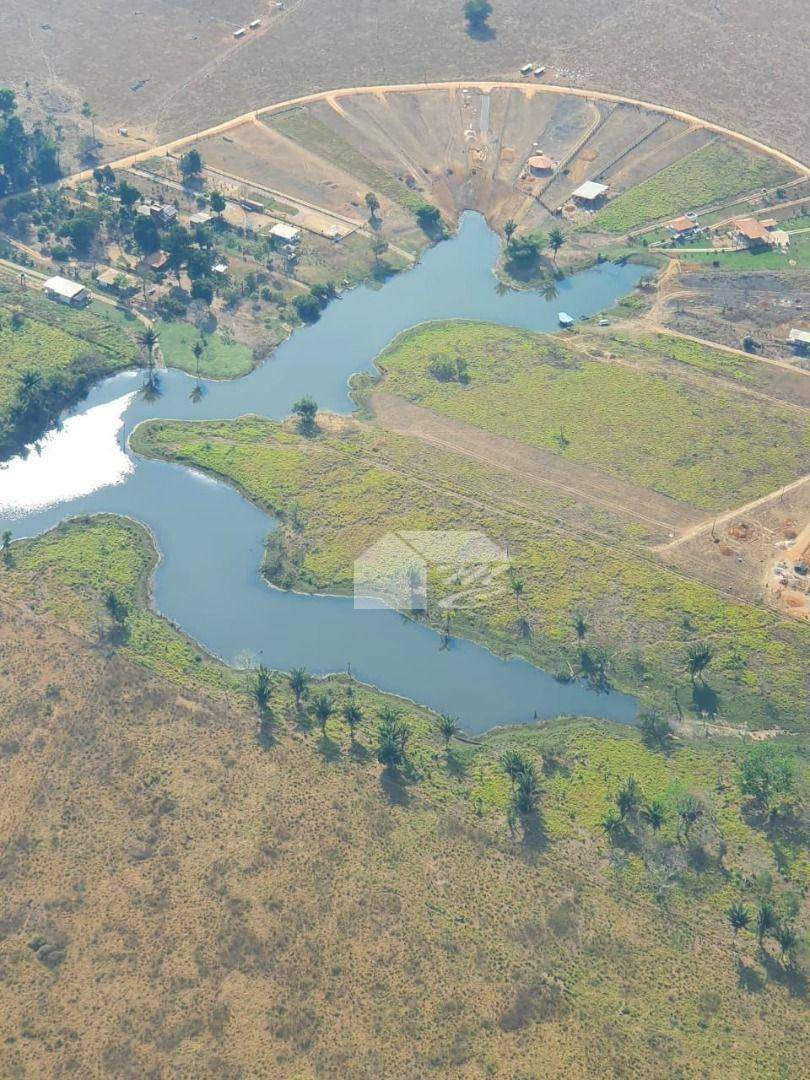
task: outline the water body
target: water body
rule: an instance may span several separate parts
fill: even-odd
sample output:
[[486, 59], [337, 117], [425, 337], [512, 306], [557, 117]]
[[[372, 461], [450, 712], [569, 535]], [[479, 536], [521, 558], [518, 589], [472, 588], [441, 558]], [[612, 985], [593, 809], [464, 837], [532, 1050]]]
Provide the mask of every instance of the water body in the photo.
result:
[[549, 302], [532, 293], [498, 292], [492, 270], [500, 243], [479, 215], [465, 214], [457, 236], [429, 250], [414, 271], [397, 276], [381, 287], [362, 286], [331, 305], [316, 324], [299, 330], [253, 373], [235, 382], [207, 382], [201, 402], [188, 399], [195, 381], [180, 371], [161, 373], [162, 396], [151, 403], [134, 394], [136, 374], [115, 375], [97, 386], [78, 409], [27, 454], [0, 467], [0, 528], [11, 528], [15, 536], [38, 535], [68, 517], [101, 512], [124, 514], [146, 524], [154, 535], [163, 558], [155, 574], [155, 607], [212, 652], [231, 663], [249, 654], [280, 670], [300, 664], [317, 675], [350, 669], [357, 678], [458, 717], [469, 732], [568, 713], [631, 722], [637, 709], [634, 699], [620, 694], [597, 694], [579, 683], [562, 684], [521, 659], [501, 660], [483, 647], [459, 639], [441, 650], [439, 635], [390, 611], [355, 610], [351, 598], [297, 595], [268, 587], [258, 572], [265, 536], [277, 524], [231, 488], [180, 466], [140, 459], [128, 450], [127, 435], [145, 418], [226, 419], [250, 412], [281, 419], [300, 395], [311, 394], [328, 411], [349, 411], [348, 380], [352, 373], [373, 370], [373, 360], [397, 333], [423, 321], [467, 317], [539, 331], [556, 330], [559, 309], [580, 317], [606, 308], [638, 282], [646, 268], [606, 264], [560, 281], [558, 298]]

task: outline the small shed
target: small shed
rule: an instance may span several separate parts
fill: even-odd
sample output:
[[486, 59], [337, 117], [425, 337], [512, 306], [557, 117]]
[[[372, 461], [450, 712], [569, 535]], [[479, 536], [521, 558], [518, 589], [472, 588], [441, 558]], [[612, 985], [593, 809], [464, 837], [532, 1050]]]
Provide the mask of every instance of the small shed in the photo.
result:
[[178, 214], [177, 208], [169, 204], [153, 204], [150, 208], [150, 214], [156, 225], [160, 227], [166, 227], [172, 224], [176, 221]]
[[602, 200], [608, 190], [608, 185], [589, 180], [583, 183], [573, 192], [571, 197], [579, 203], [594, 206]]
[[161, 249], [147, 255], [143, 261], [146, 266], [152, 270], [162, 270], [166, 265], [169, 259], [169, 254]]
[[49, 298], [73, 307], [80, 307], [86, 305], [91, 300], [90, 293], [81, 283], [56, 275], [46, 280], [43, 284], [42, 289]]
[[189, 218], [189, 224], [194, 225], [204, 225], [208, 223], [212, 220], [212, 214], [204, 211], [200, 211], [191, 215]]

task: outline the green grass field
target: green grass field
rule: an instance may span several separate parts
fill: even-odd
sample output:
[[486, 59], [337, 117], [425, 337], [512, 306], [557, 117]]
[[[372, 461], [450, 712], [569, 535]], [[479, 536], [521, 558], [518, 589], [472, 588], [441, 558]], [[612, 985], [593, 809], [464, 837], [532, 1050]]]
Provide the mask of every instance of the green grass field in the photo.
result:
[[[479, 428], [548, 450], [709, 511], [733, 506], [757, 498], [809, 470], [810, 422], [792, 412], [742, 397], [708, 382], [697, 386], [656, 368], [654, 355], [644, 356], [645, 369], [584, 359], [557, 337], [469, 322], [451, 322], [423, 326], [402, 334], [378, 359], [385, 390]], [[440, 381], [429, 370], [434, 363], [465, 361], [470, 382]], [[629, 344], [622, 350], [633, 355]]]
[[[474, 744], [454, 738], [446, 749], [429, 713], [359, 685], [353, 688], [362, 719], [352, 744], [340, 713], [349, 691], [344, 677], [323, 684], [338, 708], [321, 733], [308, 700], [297, 710], [284, 678], [272, 679], [266, 743], [245, 714], [248, 678], [203, 655], [147, 607], [147, 577], [156, 557], [149, 535], [137, 524], [105, 516], [64, 525], [43, 537], [13, 545], [12, 565], [1, 569], [4, 598], [34, 608], [37, 624], [19, 618], [4, 652], [4, 696], [15, 705], [4, 745], [12, 805], [32, 792], [31, 754], [57, 764], [37, 798], [37, 814], [21, 823], [35, 856], [10, 862], [6, 885], [12, 913], [23, 895], [57, 896], [65, 881], [75, 884], [69, 903], [49, 902], [46, 925], [35, 911], [7, 923], [3, 1012], [8, 1054], [37, 1061], [42, 1075], [55, 1052], [45, 1015], [37, 1023], [42, 1039], [18, 1038], [35, 999], [65, 1022], [98, 1001], [99, 977], [109, 996], [98, 1022], [104, 1047], [107, 1011], [173, 982], [179, 970], [196, 989], [215, 985], [224, 961], [237, 964], [239, 992], [228, 997], [228, 1031], [238, 1019], [239, 1040], [214, 1029], [217, 1060], [250, 1043], [249, 1061], [285, 1075], [338, 1075], [362, 1062], [365, 1075], [375, 1075], [380, 1037], [393, 1036], [385, 1061], [398, 1074], [458, 1075], [467, 1062], [488, 1062], [492, 1080], [524, 1076], [735, 1075], [746, 1079], [795, 1076], [800, 1068], [805, 946], [799, 942], [789, 968], [769, 935], [759, 948], [752, 926], [733, 940], [726, 909], [741, 900], [751, 913], [767, 897], [781, 922], [802, 929], [801, 902], [810, 874], [799, 802], [807, 777], [806, 753], [796, 739], [782, 744], [794, 771], [794, 810], [766, 823], [740, 794], [737, 771], [751, 743], [711, 738], [651, 746], [634, 729], [582, 720], [495, 731]], [[167, 1025], [128, 1010], [136, 1058], [148, 1072], [168, 1049], [155, 1033], [182, 1033], [169, 1049], [198, 1065], [212, 1043], [193, 1001], [178, 1012], [168, 1003]], [[387, 780], [375, 758], [377, 714], [386, 703], [400, 709], [411, 734], [401, 776]], [[510, 785], [499, 759], [509, 749], [535, 761], [539, 779], [538, 810], [509, 826]], [[57, 653], [41, 655], [49, 685], [40, 716], [14, 681], [31, 671], [31, 650], [70, 646], [50, 634], [50, 621], [73, 629], [74, 674]], [[631, 810], [611, 845], [600, 824], [630, 776], [664, 816], [657, 831]], [[111, 587], [128, 608], [128, 637], [111, 646], [102, 598]], [[44, 940], [64, 942], [56, 976], [32, 956], [41, 927]], [[100, 913], [125, 873], [137, 874], [140, 890], [125, 890], [116, 903], [122, 929]], [[701, 815], [685, 837], [677, 810], [686, 794], [697, 800]], [[108, 994], [125, 965], [127, 994]], [[48, 742], [48, 718], [67, 719]], [[442, 1014], [442, 1024], [419, 1022], [425, 1012]], [[315, 994], [323, 999], [317, 1011], [302, 1008]], [[412, 1037], [398, 1040], [404, 1015]], [[346, 986], [352, 986], [351, 1008], [343, 1009]], [[148, 671], [127, 675], [129, 661]]]
[[[251, 349], [246, 345], [233, 341], [226, 341], [217, 333], [205, 335], [206, 346], [200, 360], [200, 374], [204, 377], [228, 379], [241, 376], [250, 372], [254, 366]], [[190, 324], [183, 322], [168, 322], [160, 321], [156, 327], [164, 360], [167, 366], [181, 369], [192, 374], [196, 372], [196, 360], [192, 350], [193, 346], [200, 338], [200, 333]]]
[[[284, 587], [346, 593], [352, 589], [354, 559], [386, 532], [403, 528], [469, 528], [509, 540], [511, 558], [526, 587], [519, 611], [506, 583], [457, 614], [456, 632], [485, 642], [503, 654], [517, 653], [554, 673], [582, 660], [571, 626], [578, 611], [591, 626], [587, 646], [607, 650], [613, 685], [671, 711], [675, 692], [685, 710], [702, 707], [683, 668], [689, 642], [710, 640], [715, 656], [709, 681], [719, 698], [706, 706], [738, 724], [802, 726], [808, 674], [803, 658], [810, 639], [809, 627], [780, 619], [768, 611], [727, 601], [712, 589], [667, 571], [653, 558], [617, 537], [601, 541], [586, 529], [581, 533], [557, 526], [553, 508], [525, 502], [525, 489], [511, 487], [503, 473], [409, 440], [358, 426], [341, 434], [306, 440], [269, 421], [250, 418], [234, 422], [187, 424], [153, 421], [136, 429], [132, 445], [140, 453], [188, 464], [232, 481], [258, 504], [288, 523], [274, 535], [268, 552], [267, 573]], [[441, 625], [441, 611], [429, 607], [428, 618]], [[512, 497], [528, 508], [515, 514]], [[434, 581], [437, 602], [443, 586]]]
[[768, 158], [754, 155], [727, 142], [718, 141], [705, 146], [613, 199], [594, 216], [591, 227], [619, 233], [712, 204], [758, 188], [770, 187], [792, 177], [791, 171]]
[[763, 270], [779, 270], [806, 269], [810, 268], [810, 233], [793, 235], [789, 249], [783, 251], [769, 248], [757, 251], [709, 252], [694, 252], [686, 248], [678, 250], [678, 257], [683, 263], [718, 264], [719, 269], [744, 271]]
[[[95, 379], [133, 365], [138, 361], [137, 347], [132, 337], [122, 333], [112, 321], [88, 311], [72, 310], [47, 300], [32, 291], [2, 283], [0, 287], [0, 454], [8, 455], [21, 448], [23, 443], [40, 435], [64, 408], [81, 396]], [[36, 379], [36, 385], [25, 386], [23, 380]]]

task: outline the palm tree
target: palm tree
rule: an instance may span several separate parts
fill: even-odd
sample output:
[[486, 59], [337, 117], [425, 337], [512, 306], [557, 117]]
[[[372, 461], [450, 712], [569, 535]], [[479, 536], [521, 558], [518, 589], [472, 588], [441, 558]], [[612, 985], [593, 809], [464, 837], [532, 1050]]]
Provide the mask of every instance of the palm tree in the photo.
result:
[[513, 791], [520, 776], [531, 767], [531, 763], [517, 750], [506, 750], [501, 757], [501, 764], [511, 782]]
[[95, 116], [92, 108], [89, 102], [85, 101], [82, 106], [81, 111], [81, 115], [86, 119], [90, 121], [91, 127], [93, 149], [97, 146], [97, 143], [95, 127]]
[[313, 711], [321, 726], [324, 737], [326, 733], [326, 724], [335, 709], [331, 695], [325, 692], [323, 692], [316, 696], [313, 702]]
[[397, 711], [385, 705], [380, 711], [379, 715], [377, 755], [378, 761], [386, 767], [389, 771], [393, 771], [402, 764], [405, 759], [405, 751], [410, 732], [408, 728]]
[[643, 807], [641, 811], [642, 815], [654, 832], [659, 831], [663, 824], [666, 818], [666, 810], [663, 804], [659, 800], [654, 800]]
[[525, 588], [524, 580], [517, 573], [512, 573], [510, 576], [510, 587], [515, 597], [516, 607], [519, 608], [520, 600]]
[[624, 830], [624, 824], [620, 816], [613, 809], [609, 809], [605, 814], [600, 824], [601, 829], [606, 835], [610, 844], [613, 845]]
[[555, 265], [557, 261], [557, 254], [560, 249], [565, 243], [565, 236], [559, 227], [555, 227], [548, 233], [548, 243], [553, 252], [553, 257]]
[[732, 929], [735, 948], [736, 948], [737, 936], [739, 931], [748, 927], [751, 922], [751, 913], [745, 906], [740, 903], [735, 903], [728, 908], [726, 914]]
[[148, 326], [145, 330], [140, 333], [138, 339], [142, 347], [147, 350], [148, 372], [148, 381], [151, 385], [154, 380], [154, 351], [159, 339], [154, 327]]
[[438, 730], [445, 742], [445, 750], [449, 751], [450, 742], [458, 733], [460, 729], [456, 718], [448, 714], [441, 714], [437, 721]]
[[691, 829], [696, 822], [703, 816], [704, 808], [700, 800], [695, 795], [687, 794], [680, 799], [677, 810], [678, 816], [680, 822], [679, 829], [679, 840], [681, 831], [688, 843]]
[[768, 899], [760, 901], [756, 916], [756, 932], [758, 944], [762, 946], [765, 936], [778, 928], [778, 922], [774, 908], [772, 903]]
[[708, 667], [713, 657], [713, 653], [710, 645], [704, 642], [699, 642], [690, 646], [687, 651], [686, 660], [686, 668], [693, 682], [698, 676], [702, 676], [703, 671]]
[[206, 345], [205, 339], [201, 338], [196, 341], [192, 347], [192, 351], [195, 358], [195, 371], [196, 383], [190, 395], [190, 399], [195, 403], [200, 401], [203, 395], [200, 373], [200, 360]]
[[302, 700], [307, 696], [309, 687], [310, 677], [303, 667], [293, 667], [288, 676], [289, 685], [294, 695], [297, 710], [300, 709]]
[[635, 777], [631, 776], [626, 781], [624, 786], [617, 795], [616, 801], [619, 812], [622, 819], [626, 818], [628, 814], [632, 814], [641, 806], [642, 795], [640, 787]]
[[791, 959], [790, 955], [795, 947], [797, 942], [797, 937], [793, 929], [787, 925], [778, 927], [774, 936], [780, 949], [780, 959], [785, 966], [789, 965]]
[[508, 246], [517, 228], [516, 222], [512, 218], [508, 218], [504, 224], [504, 233], [506, 240]]
[[544, 300], [550, 303], [556, 299], [559, 291], [557, 285], [552, 279], [543, 284], [541, 294]]
[[352, 700], [348, 700], [343, 707], [343, 716], [349, 728], [351, 742], [354, 743], [355, 739], [355, 731], [362, 721], [362, 713], [360, 707]]
[[251, 688], [251, 695], [258, 707], [260, 713], [264, 714], [269, 703], [271, 687], [271, 678], [269, 670], [262, 664], [256, 670]]
[[20, 396], [29, 402], [34, 395], [34, 391], [42, 384], [42, 377], [39, 372], [32, 370], [26, 370], [21, 375], [19, 384]]
[[2, 550], [4, 553], [8, 553], [10, 549], [12, 534], [11, 530], [5, 529], [2, 534]]
[[514, 804], [517, 811], [523, 815], [528, 815], [535, 811], [540, 792], [539, 782], [535, 768], [531, 762], [527, 762], [527, 767], [518, 778], [517, 785], [514, 795]]
[[647, 743], [656, 744], [664, 744], [670, 735], [669, 723], [665, 716], [657, 709], [651, 709], [641, 714], [639, 718], [639, 727]]

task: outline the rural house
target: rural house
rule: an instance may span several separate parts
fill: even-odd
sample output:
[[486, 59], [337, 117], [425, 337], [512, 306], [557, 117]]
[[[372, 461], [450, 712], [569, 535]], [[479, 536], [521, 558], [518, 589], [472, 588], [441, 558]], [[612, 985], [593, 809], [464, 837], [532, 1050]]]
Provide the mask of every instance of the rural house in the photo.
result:
[[47, 297], [73, 307], [82, 307], [91, 301], [90, 293], [81, 283], [59, 276], [53, 276], [44, 282], [42, 287]]

